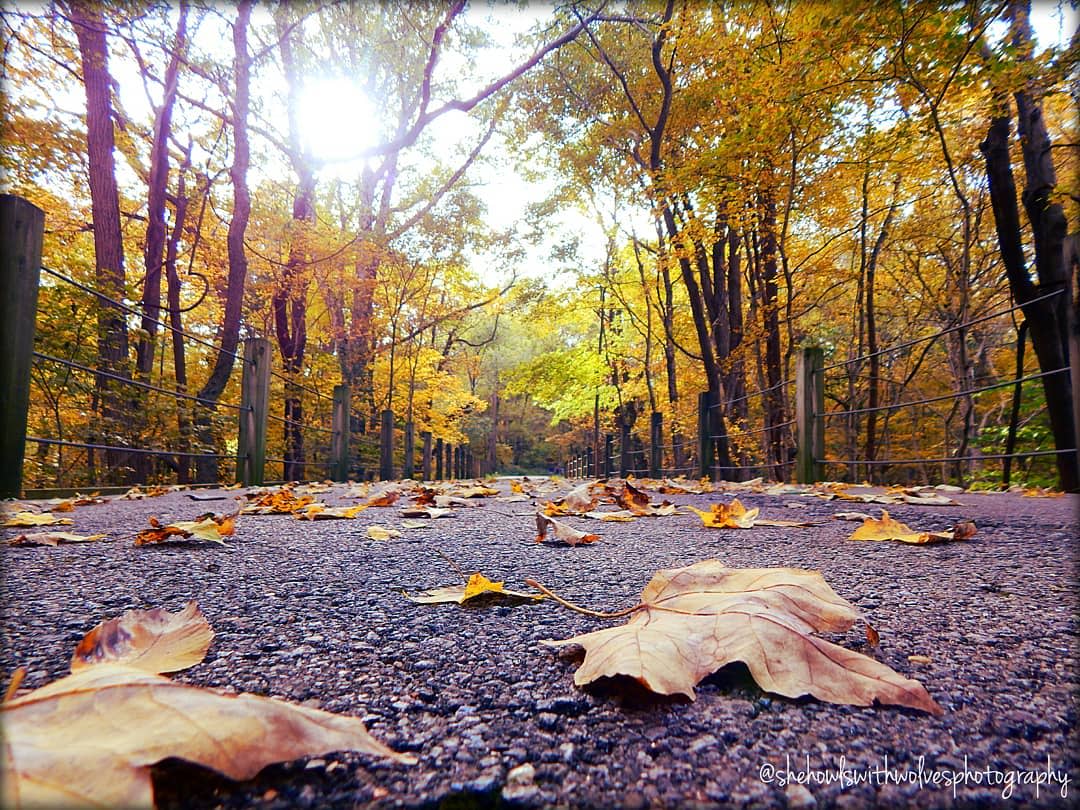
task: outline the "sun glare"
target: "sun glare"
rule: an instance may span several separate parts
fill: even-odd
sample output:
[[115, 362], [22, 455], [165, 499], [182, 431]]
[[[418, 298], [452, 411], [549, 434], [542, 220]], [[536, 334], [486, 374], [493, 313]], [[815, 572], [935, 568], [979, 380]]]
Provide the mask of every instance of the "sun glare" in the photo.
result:
[[355, 83], [347, 79], [317, 79], [306, 84], [301, 94], [299, 108], [301, 136], [305, 145], [316, 159], [327, 164], [354, 162], [363, 150], [377, 144], [379, 137], [375, 107], [363, 90]]

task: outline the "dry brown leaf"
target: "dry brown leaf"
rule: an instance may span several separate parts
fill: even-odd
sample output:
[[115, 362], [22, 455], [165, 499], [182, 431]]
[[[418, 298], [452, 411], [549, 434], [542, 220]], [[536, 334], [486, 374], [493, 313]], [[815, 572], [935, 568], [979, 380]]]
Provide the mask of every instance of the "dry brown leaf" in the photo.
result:
[[55, 547], [60, 543], [80, 543], [97, 541], [108, 538], [107, 534], [99, 534], [84, 536], [63, 532], [38, 532], [19, 535], [7, 541], [8, 545], [43, 545]]
[[174, 614], [159, 608], [148, 610], [128, 610], [119, 617], [103, 622], [91, 630], [77, 645], [71, 661], [71, 672], [106, 663], [120, 664], [155, 674], [176, 672], [200, 663], [205, 656], [214, 635], [208, 622], [195, 601], [189, 601], [183, 610]]
[[241, 511], [245, 514], [289, 514], [294, 513], [306, 507], [314, 502], [314, 496], [308, 495], [297, 497], [290, 487], [284, 486], [278, 489], [257, 493], [249, 492], [248, 497], [254, 497], [254, 501]]
[[181, 521], [164, 525], [155, 517], [148, 518], [152, 529], [143, 530], [135, 537], [136, 546], [165, 542], [174, 535], [183, 538], [194, 538], [225, 545], [224, 537], [233, 535], [235, 531], [235, 521], [237, 514], [233, 513], [228, 515], [205, 514], [193, 521]]
[[0, 763], [2, 807], [47, 807], [152, 808], [153, 800], [150, 766], [172, 756], [202, 765], [233, 779], [248, 780], [269, 764], [336, 751], [357, 751], [407, 763], [416, 759], [394, 752], [373, 738], [360, 720], [250, 694], [224, 694], [179, 683], [130, 667], [110, 663], [92, 666], [0, 705], [4, 736]]
[[861, 618], [855, 607], [832, 590], [819, 572], [792, 568], [733, 569], [714, 559], [682, 568], [658, 571], [643, 591], [640, 604], [626, 624], [558, 641], [543, 642], [553, 647], [575, 644], [585, 647], [585, 660], [575, 674], [575, 684], [584, 685], [604, 676], [628, 675], [659, 694], [682, 694], [694, 699], [694, 685], [729, 662], [742, 661], [763, 690], [793, 698], [809, 694], [830, 702], [867, 706], [876, 701], [942, 714], [942, 710], [917, 681], [907, 679], [873, 659], [811, 635], [815, 632], [843, 632]]
[[364, 506], [369, 507], [388, 507], [394, 505], [400, 497], [401, 493], [396, 490], [387, 490], [371, 496]]
[[597, 535], [580, 531], [560, 521], [541, 514], [536, 514], [537, 531], [536, 542], [543, 542], [550, 527], [555, 539], [565, 542], [572, 546], [596, 542], [601, 538]]
[[51, 514], [47, 513], [35, 513], [24, 511], [16, 513], [5, 520], [3, 524], [6, 527], [31, 527], [49, 525], [73, 525], [74, 522], [68, 518], [58, 518]]
[[592, 511], [585, 513], [580, 517], [610, 522], [630, 522], [637, 520], [638, 516], [627, 510], [619, 510], [606, 512], [596, 511]]
[[492, 496], [500, 494], [498, 489], [477, 484], [466, 487], [460, 487], [451, 490], [446, 494], [466, 499], [473, 498], [480, 498]]
[[727, 528], [748, 529], [753, 527], [760, 510], [756, 508], [748, 510], [735, 497], [730, 504], [716, 503], [711, 506], [711, 511], [707, 512], [688, 506], [691, 510], [699, 515], [705, 527], [714, 528]]
[[885, 541], [893, 540], [910, 544], [923, 545], [956, 540], [960, 541], [969, 539], [977, 533], [974, 523], [970, 521], [964, 521], [957, 523], [953, 530], [941, 532], [917, 532], [890, 517], [887, 511], [883, 509], [880, 519], [869, 518], [850, 535], [849, 540]]
[[544, 513], [549, 516], [560, 515], [579, 515], [592, 510], [596, 505], [598, 498], [593, 493], [594, 482], [589, 481], [582, 484], [571, 490], [562, 498], [545, 504]]
[[415, 518], [424, 518], [433, 519], [437, 518], [448, 517], [452, 515], [452, 510], [448, 508], [440, 508], [431, 506], [425, 507], [417, 507], [416, 506], [403, 508], [400, 513], [402, 517]]
[[485, 594], [496, 594], [521, 599], [535, 600], [542, 598], [542, 595], [524, 593], [505, 589], [503, 581], [493, 581], [478, 572], [471, 575], [466, 583], [459, 585], [447, 586], [424, 591], [412, 597], [405, 592], [405, 596], [414, 602], [426, 604], [453, 603], [462, 604], [466, 601]]

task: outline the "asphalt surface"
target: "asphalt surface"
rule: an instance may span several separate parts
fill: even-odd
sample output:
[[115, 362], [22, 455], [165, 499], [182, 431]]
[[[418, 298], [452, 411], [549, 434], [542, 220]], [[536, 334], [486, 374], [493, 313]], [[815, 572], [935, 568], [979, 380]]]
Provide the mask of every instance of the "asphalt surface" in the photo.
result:
[[[831, 518], [839, 511], [877, 512], [882, 507], [793, 495], [738, 494], [765, 517], [822, 521], [812, 528], [705, 529], [693, 514], [609, 524], [568, 517], [567, 523], [601, 534], [601, 542], [579, 547], [535, 543], [535, 505], [483, 499], [390, 542], [367, 539], [368, 525], [401, 526], [400, 506], [367, 509], [354, 520], [308, 522], [287, 515], [241, 516], [228, 548], [186, 541], [136, 548], [131, 539], [150, 517], [185, 521], [229, 502], [196, 502], [183, 492], [76, 508], [72, 532], [108, 532], [114, 541], [54, 547], [3, 547], [0, 673], [27, 667], [26, 689], [66, 675], [73, 646], [95, 623], [135, 607], [179, 608], [196, 598], [217, 634], [204, 662], [174, 677], [193, 684], [270, 695], [362, 717], [375, 737], [420, 759], [412, 767], [345, 752], [269, 767], [251, 782], [236, 783], [175, 759], [155, 767], [155, 792], [159, 808], [550, 807], [1066, 807], [1080, 795], [1077, 718], [1077, 497], [958, 494], [959, 506], [889, 505], [890, 514], [917, 529], [945, 529], [963, 518], [975, 521], [979, 534], [968, 542], [921, 547], [846, 540], [857, 524]], [[731, 665], [699, 684], [696, 701], [652, 696], [634, 683], [611, 680], [581, 690], [572, 681], [579, 657], [537, 643], [610, 625], [548, 602], [418, 605], [401, 594], [459, 582], [455, 569], [437, 552], [520, 591], [531, 576], [577, 603], [605, 611], [632, 606], [654, 571], [714, 558], [736, 567], [790, 566], [819, 569], [836, 592], [863, 609], [880, 633], [879, 660], [922, 683], [946, 712], [940, 717], [894, 707], [861, 708], [765, 694], [742, 665]], [[731, 494], [679, 494], [660, 497], [702, 508]], [[858, 651], [868, 649], [860, 629], [831, 639]], [[331, 504], [359, 503], [332, 494], [319, 497]]]

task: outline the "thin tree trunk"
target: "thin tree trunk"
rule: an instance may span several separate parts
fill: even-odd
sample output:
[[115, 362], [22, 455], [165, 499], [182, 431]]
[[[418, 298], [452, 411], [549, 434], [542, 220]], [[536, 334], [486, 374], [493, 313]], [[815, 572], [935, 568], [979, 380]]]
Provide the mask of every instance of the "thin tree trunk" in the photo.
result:
[[[115, 170], [114, 152], [113, 109], [110, 92], [112, 84], [108, 59], [107, 24], [98, 5], [73, 2], [66, 6], [78, 40], [86, 99], [87, 146], [96, 268], [96, 285], [99, 292], [115, 300], [122, 300], [125, 293], [125, 275], [119, 199]], [[98, 369], [123, 377], [129, 377], [127, 325], [123, 311], [105, 302], [98, 302]], [[107, 444], [118, 444], [123, 423], [125, 393], [116, 389], [120, 383], [99, 376], [96, 383], [102, 419], [95, 438]], [[110, 473], [123, 462], [125, 454], [109, 451], [106, 455], [106, 464]]]
[[[198, 394], [200, 398], [216, 403], [220, 398], [230, 378], [238, 345], [247, 266], [244, 238], [250, 214], [250, 195], [247, 183], [247, 174], [250, 162], [250, 150], [248, 130], [249, 96], [251, 57], [248, 51], [247, 36], [252, 7], [252, 0], [240, 0], [233, 29], [235, 91], [232, 102], [233, 160], [230, 173], [233, 189], [233, 211], [227, 234], [227, 244], [229, 269], [225, 293], [224, 318], [219, 332], [220, 348], [210, 375]], [[217, 445], [211, 407], [199, 405], [196, 418], [200, 443], [203, 448], [214, 449]], [[219, 479], [218, 459], [200, 457], [197, 461], [198, 481], [215, 482]]]

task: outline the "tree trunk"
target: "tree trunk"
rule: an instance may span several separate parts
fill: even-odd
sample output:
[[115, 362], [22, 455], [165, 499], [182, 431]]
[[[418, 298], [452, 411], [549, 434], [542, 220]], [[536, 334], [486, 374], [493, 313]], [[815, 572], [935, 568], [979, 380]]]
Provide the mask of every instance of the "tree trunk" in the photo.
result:
[[[113, 113], [110, 91], [113, 81], [109, 71], [106, 22], [98, 5], [73, 2], [68, 5], [68, 16], [74, 27], [79, 46], [87, 106], [87, 144], [96, 269], [96, 286], [99, 292], [115, 300], [122, 300], [125, 292], [125, 276], [118, 187], [115, 175]], [[127, 325], [123, 311], [105, 302], [98, 302], [98, 369], [121, 376], [129, 377]], [[95, 438], [107, 444], [117, 444], [124, 420], [126, 391], [116, 390], [120, 383], [99, 376], [96, 383], [102, 419]], [[105, 455], [109, 471], [123, 462], [124, 455], [109, 450]]]
[[[1068, 321], [1071, 295], [1064, 250], [1067, 226], [1063, 208], [1050, 197], [1057, 182], [1051, 158], [1050, 140], [1042, 114], [1041, 102], [1026, 89], [1016, 92], [1019, 137], [1025, 165], [1024, 205], [1032, 231], [1038, 286], [1031, 280], [1025, 263], [1016, 188], [1009, 152], [1010, 111], [1006, 94], [999, 92], [986, 139], [980, 146], [986, 162], [986, 170], [999, 245], [1013, 297], [1022, 308], [1041, 371], [1065, 370], [1042, 378], [1046, 406], [1057, 451], [1075, 450], [1077, 437], [1074, 420], [1068, 342]], [[1013, 45], [1023, 61], [1030, 60], [1031, 36], [1027, 2], [1014, 2], [1011, 7]], [[1077, 452], [1059, 452], [1056, 457], [1060, 488], [1070, 492], [1080, 491]], [[1034, 300], [1055, 291], [1061, 294], [1040, 301]]]
[[[188, 159], [180, 169], [174, 215], [174, 225], [166, 250], [165, 264], [169, 321], [172, 328], [171, 337], [175, 381], [177, 393], [187, 393], [188, 385], [184, 337], [180, 332], [182, 325], [180, 306], [180, 282], [177, 270], [178, 246], [184, 228], [188, 203], [185, 193], [184, 172], [188, 164]], [[190, 400], [181, 398], [177, 400], [178, 452], [185, 453], [190, 451], [192, 430]], [[179, 455], [177, 459], [178, 483], [185, 484], [190, 482], [191, 456]]]
[[768, 450], [768, 461], [773, 465], [775, 480], [783, 480], [784, 467], [780, 466], [785, 460], [783, 430], [780, 426], [784, 421], [784, 395], [781, 376], [781, 344], [778, 311], [778, 267], [776, 213], [776, 206], [771, 187], [760, 192], [760, 203], [763, 215], [761, 220], [762, 294], [761, 312], [765, 334], [765, 381], [766, 392], [763, 399]]
[[[224, 318], [219, 333], [221, 347], [210, 375], [197, 396], [216, 403], [220, 398], [230, 378], [238, 345], [247, 267], [244, 239], [250, 213], [250, 196], [247, 183], [247, 174], [250, 161], [250, 146], [247, 126], [250, 102], [249, 93], [251, 59], [247, 45], [247, 36], [252, 6], [251, 0], [240, 0], [233, 29], [235, 91], [232, 103], [232, 120], [234, 147], [233, 162], [229, 172], [233, 188], [233, 211], [227, 234], [227, 243], [229, 270], [225, 292]], [[217, 447], [212, 408], [200, 405], [196, 418], [200, 443], [204, 449]], [[217, 459], [200, 457], [197, 464], [198, 479], [205, 482], [217, 482], [219, 474]]]

